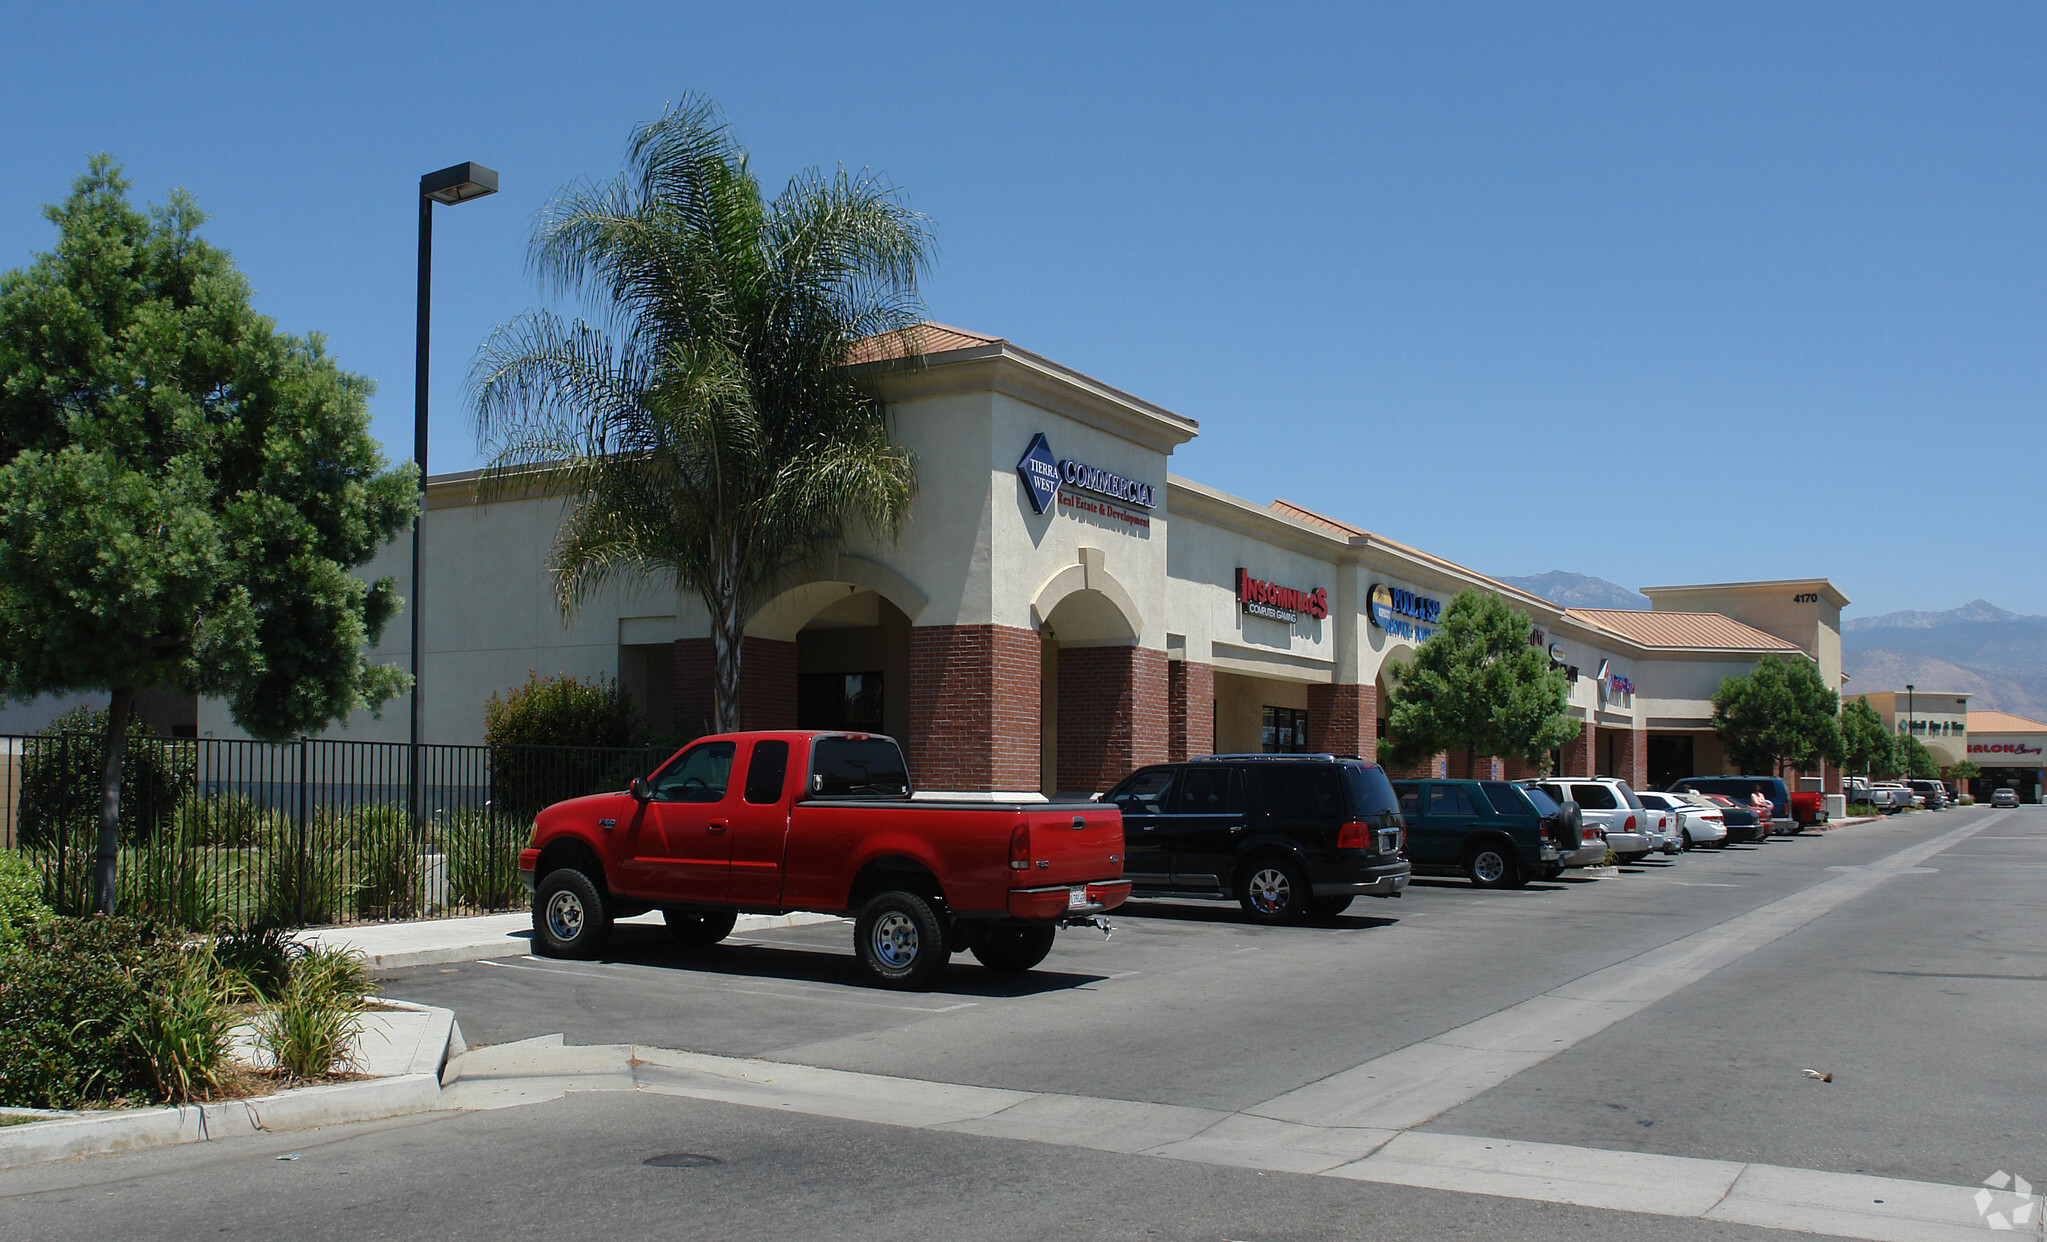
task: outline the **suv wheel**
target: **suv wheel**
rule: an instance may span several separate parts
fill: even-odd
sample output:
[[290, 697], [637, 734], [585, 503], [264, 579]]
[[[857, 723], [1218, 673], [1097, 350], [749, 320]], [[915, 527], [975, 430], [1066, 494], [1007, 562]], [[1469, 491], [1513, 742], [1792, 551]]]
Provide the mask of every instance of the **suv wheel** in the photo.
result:
[[1464, 861], [1465, 874], [1476, 887], [1495, 889], [1517, 887], [1520, 869], [1517, 858], [1496, 844], [1486, 843], [1474, 847], [1468, 851]]
[[1299, 922], [1305, 917], [1312, 901], [1310, 879], [1299, 864], [1283, 856], [1271, 855], [1253, 861], [1241, 871], [1236, 885], [1237, 897], [1244, 909], [1255, 921], [1271, 924]]
[[587, 960], [597, 956], [609, 940], [613, 918], [594, 882], [582, 872], [568, 867], [549, 872], [537, 885], [533, 907], [534, 944], [545, 956]]
[[948, 963], [950, 954], [943, 925], [927, 900], [907, 891], [887, 891], [873, 897], [862, 908], [855, 922], [856, 954], [875, 981], [886, 987], [907, 990], [929, 987]]

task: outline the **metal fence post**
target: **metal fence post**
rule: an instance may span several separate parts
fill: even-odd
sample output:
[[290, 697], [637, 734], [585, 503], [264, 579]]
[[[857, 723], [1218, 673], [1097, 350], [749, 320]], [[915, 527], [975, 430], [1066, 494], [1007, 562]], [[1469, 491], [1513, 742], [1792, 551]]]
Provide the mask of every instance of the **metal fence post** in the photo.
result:
[[308, 740], [303, 736], [298, 740], [297, 755], [297, 794], [296, 907], [296, 921], [298, 926], [305, 926], [307, 921], [306, 903], [310, 864], [308, 806]]

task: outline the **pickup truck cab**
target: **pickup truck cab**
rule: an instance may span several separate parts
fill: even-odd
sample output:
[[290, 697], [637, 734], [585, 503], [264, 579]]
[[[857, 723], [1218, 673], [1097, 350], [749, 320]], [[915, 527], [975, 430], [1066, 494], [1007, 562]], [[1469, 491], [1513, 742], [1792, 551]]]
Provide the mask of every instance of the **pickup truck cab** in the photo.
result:
[[708, 946], [728, 936], [740, 913], [820, 912], [854, 917], [856, 955], [875, 982], [897, 989], [929, 986], [956, 952], [970, 951], [991, 971], [1030, 970], [1047, 955], [1060, 925], [1107, 926], [1098, 916], [1126, 900], [1131, 885], [1122, 878], [1123, 829], [1117, 810], [1101, 803], [1070, 804], [913, 801], [907, 766], [895, 740], [875, 734], [803, 731], [724, 734], [699, 739], [626, 791], [570, 799], [540, 811], [518, 869], [532, 893], [535, 945], [544, 954], [588, 959], [603, 951], [613, 920], [659, 908], [675, 938], [690, 946]]

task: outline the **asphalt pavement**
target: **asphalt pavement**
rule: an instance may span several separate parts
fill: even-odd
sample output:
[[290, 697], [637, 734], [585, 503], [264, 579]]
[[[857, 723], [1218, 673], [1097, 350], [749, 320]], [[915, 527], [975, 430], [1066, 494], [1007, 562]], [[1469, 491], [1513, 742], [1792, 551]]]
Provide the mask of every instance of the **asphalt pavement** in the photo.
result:
[[[1654, 1217], [1550, 1201], [1572, 1195], [1488, 1162], [1494, 1156], [1651, 1170], [1650, 1181], [1772, 1176], [1854, 1197], [1869, 1188], [1846, 1173], [1969, 1188], [1999, 1169], [2047, 1182], [2047, 1144], [2035, 1115], [2047, 1078], [2033, 1053], [2047, 968], [2047, 811], [1936, 813], [1646, 863], [1618, 877], [1491, 892], [1425, 879], [1398, 901], [1361, 902], [1331, 925], [1267, 929], [1220, 904], [1144, 901], [1117, 913], [1115, 937], [1069, 930], [1039, 972], [997, 977], [962, 956], [931, 993], [882, 993], [860, 983], [845, 922], [755, 931], [714, 949], [685, 953], [644, 928], [598, 964], [515, 958], [405, 970], [384, 980], [389, 995], [455, 1010], [472, 1046], [561, 1034], [567, 1044], [637, 1044], [845, 1072], [908, 1099], [955, 1085], [1032, 1094], [1032, 1102], [950, 1130], [851, 1119], [793, 1096], [767, 1108], [630, 1090], [297, 1137], [301, 1161], [275, 1161], [269, 1138], [0, 1174], [0, 1218], [24, 1221], [24, 1237], [82, 1237], [158, 1211], [161, 1235], [265, 1228], [302, 1235], [506, 1237], [571, 1223], [623, 1236], [742, 1237], [807, 1229], [842, 1236], [1331, 1237], [1784, 1237], [1682, 1207]], [[1093, 1113], [1154, 1125], [1289, 1127], [1378, 1155], [1315, 1177], [1252, 1167], [1139, 1141], [1074, 1138], [1044, 1130], [1043, 1117]], [[1962, 1236], [1987, 1228], [1963, 1203], [1951, 1234], [1840, 1220], [1845, 1236]], [[1387, 1158], [1408, 1151], [1476, 1162], [1467, 1181]], [[724, 1163], [649, 1169], [642, 1160], [682, 1151]], [[1824, 1212], [1799, 1226], [1835, 1232]]]

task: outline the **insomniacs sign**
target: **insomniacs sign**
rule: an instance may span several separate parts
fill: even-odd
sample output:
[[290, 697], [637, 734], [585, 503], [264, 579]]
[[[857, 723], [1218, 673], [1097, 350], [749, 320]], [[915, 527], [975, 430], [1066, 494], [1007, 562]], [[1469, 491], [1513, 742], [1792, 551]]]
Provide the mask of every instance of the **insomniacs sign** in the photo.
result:
[[1248, 614], [1295, 624], [1303, 614], [1318, 620], [1327, 617], [1326, 589], [1318, 587], [1307, 591], [1281, 586], [1250, 576], [1243, 567], [1236, 570], [1237, 595], [1242, 611]]

